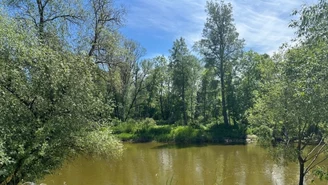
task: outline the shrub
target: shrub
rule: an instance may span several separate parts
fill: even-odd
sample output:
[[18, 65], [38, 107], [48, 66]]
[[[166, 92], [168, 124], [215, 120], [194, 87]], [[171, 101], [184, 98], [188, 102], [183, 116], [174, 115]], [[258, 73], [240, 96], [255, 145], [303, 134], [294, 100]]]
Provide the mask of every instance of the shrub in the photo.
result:
[[139, 129], [136, 131], [136, 135], [137, 141], [142, 142], [146, 142], [154, 140], [158, 141], [165, 142], [169, 141], [170, 136], [171, 128], [170, 126], [158, 126], [154, 125], [156, 126], [151, 126], [143, 127]]
[[246, 139], [246, 130], [244, 127], [236, 125], [231, 125], [217, 124], [213, 124], [208, 127], [208, 134], [210, 135], [210, 139], [214, 142], [225, 142], [226, 139], [238, 140], [242, 140]]
[[77, 145], [78, 147], [81, 151], [80, 152], [85, 154], [89, 156], [100, 157], [104, 159], [113, 157], [116, 158], [122, 155], [123, 151], [123, 146], [121, 142], [114, 136], [112, 134], [111, 130], [108, 128], [100, 128], [96, 130], [91, 132], [89, 132], [85, 137], [77, 139]]
[[203, 142], [205, 137], [204, 132], [200, 129], [195, 129], [189, 126], [177, 126], [172, 132], [172, 136], [175, 142], [178, 143], [198, 143]]
[[133, 133], [135, 132], [137, 128], [135, 127], [137, 127], [136, 124], [132, 124], [127, 122], [121, 122], [119, 123], [115, 126], [113, 128], [113, 132], [114, 134], [127, 133]]
[[122, 141], [130, 141], [134, 140], [135, 136], [134, 134], [128, 133], [121, 133], [117, 135], [117, 138], [121, 140]]

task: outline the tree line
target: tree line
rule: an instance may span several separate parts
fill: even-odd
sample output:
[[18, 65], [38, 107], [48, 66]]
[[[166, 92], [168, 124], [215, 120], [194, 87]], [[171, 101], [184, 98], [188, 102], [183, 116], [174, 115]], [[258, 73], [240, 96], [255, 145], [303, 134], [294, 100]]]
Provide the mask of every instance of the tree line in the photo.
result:
[[[152, 118], [162, 124], [195, 125], [210, 123], [221, 123], [227, 125], [241, 125], [259, 136], [268, 145], [283, 148], [277, 156], [298, 162], [300, 166], [300, 185], [304, 183], [304, 177], [324, 161], [320, 156], [327, 151], [326, 143], [327, 131], [327, 41], [327, 2], [323, 0], [294, 12], [300, 18], [291, 22], [291, 26], [297, 30], [294, 41], [285, 44], [274, 55], [260, 54], [254, 51], [245, 51], [244, 47], [245, 41], [240, 38], [234, 23], [232, 5], [223, 1], [208, 1], [206, 5], [207, 18], [202, 34], [202, 39], [195, 43], [193, 48], [188, 48], [185, 39], [181, 37], [173, 42], [169, 56], [159, 56], [149, 59], [142, 59], [146, 51], [140, 44], [123, 36], [118, 30], [124, 22], [125, 8], [116, 5], [112, 0], [56, 0], [2, 0], [0, 2], [5, 8], [0, 17], [0, 103], [0, 185], [15, 184], [25, 181], [37, 179], [59, 167], [66, 158], [82, 152], [103, 156], [116, 155], [112, 150], [121, 148], [120, 143], [112, 137], [108, 128], [114, 118], [120, 120]], [[323, 168], [315, 172], [320, 176], [325, 178], [326, 173]]]

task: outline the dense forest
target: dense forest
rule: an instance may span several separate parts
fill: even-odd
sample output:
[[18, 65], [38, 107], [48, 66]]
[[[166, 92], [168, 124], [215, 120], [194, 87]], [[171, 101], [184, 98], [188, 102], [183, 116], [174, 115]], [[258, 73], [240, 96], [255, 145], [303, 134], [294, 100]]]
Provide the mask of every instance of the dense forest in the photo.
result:
[[[228, 138], [245, 138], [248, 133], [258, 135], [260, 143], [273, 150], [276, 158], [292, 162], [297, 161], [300, 167], [300, 178], [299, 185], [303, 184], [304, 177], [313, 170], [321, 178], [327, 177], [327, 168], [316, 168], [326, 159], [328, 127], [327, 123], [328, 87], [328, 52], [327, 31], [328, 1], [322, 0], [310, 6], [305, 6], [292, 13], [298, 18], [289, 24], [296, 30], [294, 40], [284, 44], [273, 56], [245, 50], [244, 46], [246, 41], [240, 38], [234, 22], [232, 4], [221, 1], [208, 1], [206, 7], [207, 18], [202, 33], [202, 39], [195, 43], [192, 49], [188, 47], [184, 38], [179, 38], [172, 43], [169, 56], [159, 56], [145, 60], [145, 49], [135, 41], [125, 37], [118, 31], [124, 22], [125, 10], [110, 0], [90, 0], [86, 1], [72, 0], [1, 0], [0, 21], [0, 185], [11, 185], [38, 179], [58, 168], [66, 160], [79, 154], [85, 154], [106, 157], [117, 157], [122, 151], [122, 145], [113, 134], [121, 134], [121, 138], [132, 138], [131, 134], [148, 135], [151, 140], [163, 131], [172, 134], [173, 141], [186, 141], [184, 137], [203, 137], [199, 141], [210, 142], [223, 135]], [[167, 141], [171, 139], [161, 138], [157, 140]]]

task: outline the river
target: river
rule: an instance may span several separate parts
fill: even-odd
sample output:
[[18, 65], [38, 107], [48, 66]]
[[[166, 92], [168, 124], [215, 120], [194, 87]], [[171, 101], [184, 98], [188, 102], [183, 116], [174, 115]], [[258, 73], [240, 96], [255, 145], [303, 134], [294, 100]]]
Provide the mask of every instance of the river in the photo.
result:
[[[287, 166], [279, 166], [273, 161], [267, 151], [260, 147], [255, 145], [216, 145], [194, 146], [172, 146], [164, 144], [154, 143], [145, 143], [143, 144], [125, 144], [126, 149], [121, 159], [108, 161], [81, 157], [64, 165], [62, 169], [59, 170], [52, 175], [47, 176], [42, 182], [48, 185], [151, 185], [288, 185], [297, 184], [298, 175], [298, 168], [297, 164], [291, 164]], [[316, 180], [314, 184], [319, 185], [324, 185], [328, 183]], [[311, 184], [311, 177], [308, 177], [308, 185]]]

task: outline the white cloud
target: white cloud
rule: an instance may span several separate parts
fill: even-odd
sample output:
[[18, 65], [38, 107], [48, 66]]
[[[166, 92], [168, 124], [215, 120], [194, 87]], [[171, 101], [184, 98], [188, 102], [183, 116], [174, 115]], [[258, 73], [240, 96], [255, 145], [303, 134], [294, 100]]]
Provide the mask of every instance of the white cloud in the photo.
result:
[[[241, 38], [246, 39], [246, 47], [261, 53], [267, 53], [271, 54], [278, 49], [281, 44], [290, 40], [293, 36], [294, 30], [287, 27], [292, 17], [289, 16], [292, 10], [300, 8], [303, 3], [313, 3], [313, 0], [230, 0], [233, 6], [233, 12], [236, 26]], [[128, 5], [129, 14], [128, 18], [128, 26], [138, 29], [151, 29], [157, 31], [158, 34], [164, 33], [170, 35], [172, 41], [181, 36], [185, 38], [189, 46], [192, 46], [194, 42], [201, 38], [202, 31], [206, 18], [205, 8], [206, 0], [133, 0], [131, 6]]]

